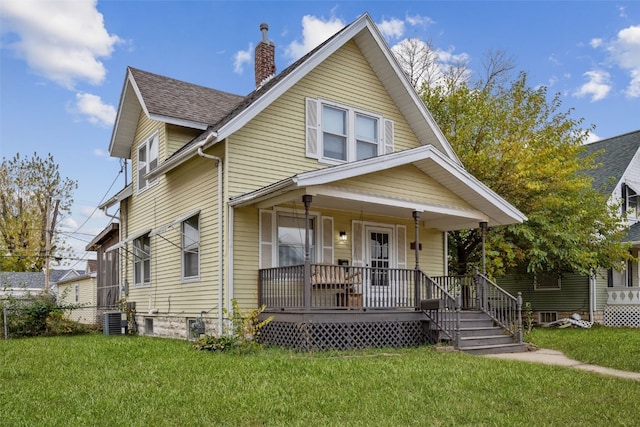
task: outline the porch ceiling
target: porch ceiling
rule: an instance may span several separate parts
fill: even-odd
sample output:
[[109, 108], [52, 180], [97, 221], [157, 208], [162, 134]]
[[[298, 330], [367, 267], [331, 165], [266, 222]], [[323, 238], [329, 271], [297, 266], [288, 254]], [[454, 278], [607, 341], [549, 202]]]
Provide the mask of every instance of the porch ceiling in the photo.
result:
[[413, 211], [421, 212], [421, 219], [426, 227], [449, 231], [461, 229], [477, 228], [480, 221], [488, 221], [487, 216], [478, 210], [468, 210], [452, 206], [441, 205], [412, 200], [366, 193], [329, 186], [311, 186], [301, 190], [288, 192], [276, 197], [265, 199], [255, 204], [257, 208], [264, 209], [283, 204], [300, 204], [302, 195], [308, 194], [313, 196], [311, 209], [328, 209], [353, 212], [358, 215], [377, 215], [411, 220]]

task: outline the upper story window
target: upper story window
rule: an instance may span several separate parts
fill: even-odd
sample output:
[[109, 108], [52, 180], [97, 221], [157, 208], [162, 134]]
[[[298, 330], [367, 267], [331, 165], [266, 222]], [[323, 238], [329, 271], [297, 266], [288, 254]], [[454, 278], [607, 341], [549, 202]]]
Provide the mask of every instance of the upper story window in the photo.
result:
[[308, 157], [316, 158], [327, 163], [338, 163], [356, 161], [394, 152], [394, 122], [385, 118], [378, 114], [367, 112], [351, 107], [327, 101], [308, 98], [306, 102], [306, 126], [307, 136], [306, 153]]
[[151, 259], [150, 248], [150, 240], [149, 233], [148, 233], [134, 240], [133, 244], [134, 248], [133, 256], [134, 262], [134, 285], [137, 286], [150, 285], [150, 263]]
[[144, 142], [138, 149], [138, 160], [137, 164], [138, 182], [137, 190], [142, 190], [154, 182], [156, 180], [148, 180], [144, 178], [148, 173], [158, 167], [158, 136], [156, 134]]
[[182, 223], [182, 273], [183, 279], [191, 279], [199, 277], [199, 252], [200, 244], [199, 215], [194, 215]]
[[629, 186], [625, 185], [626, 192], [625, 196], [626, 202], [626, 211], [629, 218], [636, 218], [636, 219], [640, 218], [640, 195]]

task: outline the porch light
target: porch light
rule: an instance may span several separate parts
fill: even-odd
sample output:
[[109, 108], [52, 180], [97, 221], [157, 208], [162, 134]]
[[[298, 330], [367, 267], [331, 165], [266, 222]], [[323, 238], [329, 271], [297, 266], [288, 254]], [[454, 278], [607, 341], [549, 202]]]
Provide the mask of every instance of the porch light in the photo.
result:
[[342, 241], [346, 241], [347, 239], [347, 235], [346, 231], [341, 231], [339, 232], [340, 240]]

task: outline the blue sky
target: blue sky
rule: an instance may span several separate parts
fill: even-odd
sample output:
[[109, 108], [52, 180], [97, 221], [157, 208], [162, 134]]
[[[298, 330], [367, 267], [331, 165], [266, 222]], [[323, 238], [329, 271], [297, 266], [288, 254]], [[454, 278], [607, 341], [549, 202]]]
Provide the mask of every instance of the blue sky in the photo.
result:
[[[409, 2], [363, 1], [170, 1], [1, 0], [0, 9], [0, 157], [12, 158], [18, 152], [24, 155], [53, 153], [63, 175], [79, 182], [71, 217], [65, 218], [61, 228], [80, 259], [96, 255], [84, 253], [84, 246], [111, 221], [95, 207], [125, 185], [119, 159], [109, 158], [107, 151], [127, 66], [242, 95], [254, 90], [253, 49], [260, 38], [260, 22], [269, 23], [269, 39], [276, 44], [276, 66], [280, 70], [366, 11], [379, 26], [391, 47], [410, 37], [432, 42], [442, 64], [459, 59], [467, 61], [471, 73], [482, 69], [482, 56], [489, 50], [504, 50], [515, 59], [517, 69], [528, 73], [530, 85], [548, 87], [549, 94], [561, 93], [562, 111], [573, 108], [573, 118], [584, 118], [584, 125], [597, 125], [591, 140], [606, 138], [640, 129], [640, 2], [632, 1], [491, 1], [415, 1]], [[70, 260], [65, 266], [84, 269], [83, 261]]]

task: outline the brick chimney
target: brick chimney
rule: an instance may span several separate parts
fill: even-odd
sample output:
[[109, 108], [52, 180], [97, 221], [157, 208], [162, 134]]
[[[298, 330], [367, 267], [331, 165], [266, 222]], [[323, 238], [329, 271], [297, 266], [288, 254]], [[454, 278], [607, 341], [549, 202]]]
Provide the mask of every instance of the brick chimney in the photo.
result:
[[259, 26], [262, 33], [262, 39], [255, 48], [255, 76], [256, 88], [259, 88], [265, 81], [274, 76], [276, 72], [275, 59], [275, 45], [267, 39], [268, 24], [263, 23]]

